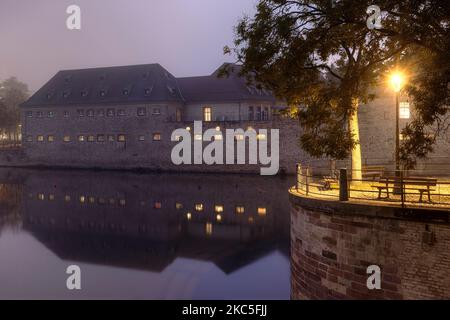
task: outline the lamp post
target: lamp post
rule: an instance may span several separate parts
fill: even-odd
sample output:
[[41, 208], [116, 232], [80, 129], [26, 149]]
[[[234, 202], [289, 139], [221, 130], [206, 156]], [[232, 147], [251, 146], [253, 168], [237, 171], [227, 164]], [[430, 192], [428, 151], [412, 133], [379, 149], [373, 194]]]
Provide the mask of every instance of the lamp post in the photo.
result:
[[395, 142], [395, 164], [396, 176], [398, 176], [400, 169], [400, 127], [399, 123], [400, 119], [400, 93], [404, 83], [404, 76], [400, 71], [396, 71], [391, 74], [390, 81], [391, 85], [396, 95], [396, 126], [395, 135], [396, 133]]
[[391, 85], [395, 93], [396, 105], [396, 128], [395, 132], [396, 136], [395, 139], [395, 169], [396, 183], [394, 184], [394, 188], [393, 193], [401, 196], [403, 204], [404, 198], [402, 176], [400, 169], [400, 123], [399, 125], [400, 117], [400, 96], [401, 90], [404, 84], [404, 74], [398, 71], [394, 71], [391, 75], [390, 80]]

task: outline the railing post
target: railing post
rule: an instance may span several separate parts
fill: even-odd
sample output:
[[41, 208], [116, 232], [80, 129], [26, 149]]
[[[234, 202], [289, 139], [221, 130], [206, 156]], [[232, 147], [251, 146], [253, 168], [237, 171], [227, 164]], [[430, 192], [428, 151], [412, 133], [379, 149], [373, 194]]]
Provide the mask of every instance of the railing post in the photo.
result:
[[403, 171], [404, 170], [400, 171], [400, 185], [401, 199], [401, 203], [403, 209], [405, 206], [405, 196], [404, 179], [404, 175]]
[[302, 178], [301, 174], [303, 173], [301, 171], [302, 169], [300, 164], [297, 164], [296, 168], [297, 178], [297, 185], [296, 183], [297, 193], [301, 188]]
[[340, 169], [339, 180], [339, 201], [347, 201], [349, 200], [349, 196], [348, 181], [347, 169]]
[[308, 197], [309, 193], [309, 183], [310, 169], [308, 166], [306, 169], [306, 194]]

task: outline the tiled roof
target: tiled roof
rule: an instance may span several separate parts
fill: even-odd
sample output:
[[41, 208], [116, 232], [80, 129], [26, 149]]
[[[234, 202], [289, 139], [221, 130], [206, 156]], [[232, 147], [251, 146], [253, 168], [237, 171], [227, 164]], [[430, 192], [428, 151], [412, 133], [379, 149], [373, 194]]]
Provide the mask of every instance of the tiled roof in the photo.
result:
[[140, 65], [60, 71], [28, 100], [21, 105], [25, 107], [36, 106], [50, 106], [96, 104], [105, 104], [159, 102], [177, 102], [181, 103], [210, 102], [255, 101], [275, 101], [274, 97], [268, 92], [247, 85], [245, 79], [239, 77], [236, 71], [226, 78], [217, 78], [217, 71], [208, 76], [200, 77], [176, 78], [159, 64]]

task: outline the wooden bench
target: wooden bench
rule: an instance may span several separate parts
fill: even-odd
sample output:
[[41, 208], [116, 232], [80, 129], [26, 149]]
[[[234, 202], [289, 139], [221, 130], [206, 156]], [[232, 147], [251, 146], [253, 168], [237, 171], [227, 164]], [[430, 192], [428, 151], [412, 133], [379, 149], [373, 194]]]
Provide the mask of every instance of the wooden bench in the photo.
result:
[[[419, 201], [421, 204], [423, 201], [423, 196], [426, 192], [428, 196], [428, 201], [431, 202], [431, 192], [436, 190], [432, 188], [437, 186], [437, 179], [417, 177], [407, 177], [402, 179], [403, 185], [403, 190], [405, 190], [405, 194], [408, 194], [407, 190], [413, 190], [419, 192], [420, 196]], [[377, 185], [372, 185], [372, 187], [378, 189], [378, 199], [382, 199], [382, 192], [385, 191], [386, 193], [386, 198], [384, 199], [389, 199], [390, 195], [389, 189], [397, 187], [400, 188], [401, 178], [399, 177], [380, 177]]]
[[365, 179], [372, 178], [370, 179], [374, 180], [383, 176], [384, 176], [385, 172], [385, 167], [381, 166], [366, 166], [362, 168], [362, 178]]

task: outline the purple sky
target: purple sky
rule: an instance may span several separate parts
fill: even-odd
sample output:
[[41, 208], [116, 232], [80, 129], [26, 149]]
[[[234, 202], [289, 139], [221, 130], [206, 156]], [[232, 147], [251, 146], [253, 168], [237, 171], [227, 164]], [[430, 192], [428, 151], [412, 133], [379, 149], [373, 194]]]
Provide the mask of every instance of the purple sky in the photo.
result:
[[[34, 92], [59, 70], [65, 69], [149, 63], [158, 62], [176, 76], [192, 76], [209, 74], [225, 61], [232, 61], [232, 58], [223, 56], [223, 45], [232, 45], [233, 37], [233, 27], [244, 14], [254, 14], [255, 0], [34, 0], [0, 0], [0, 80], [14, 75], [27, 84]], [[71, 31], [66, 28], [66, 8], [72, 4], [80, 5], [82, 12], [82, 29]]]

